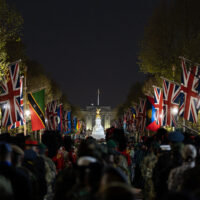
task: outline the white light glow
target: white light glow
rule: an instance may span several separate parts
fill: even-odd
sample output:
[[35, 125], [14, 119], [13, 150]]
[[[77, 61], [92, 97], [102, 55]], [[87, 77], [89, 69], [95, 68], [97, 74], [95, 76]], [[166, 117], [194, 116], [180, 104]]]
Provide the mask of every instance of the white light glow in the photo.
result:
[[27, 117], [30, 116], [30, 112], [31, 111], [27, 110], [26, 109], [25, 114]]
[[4, 109], [9, 108], [9, 105], [8, 104], [4, 104], [3, 107]]
[[104, 139], [105, 137], [104, 129], [103, 128], [101, 124], [101, 120], [100, 116], [97, 115], [96, 118], [95, 122], [95, 126], [93, 127], [92, 136], [94, 138], [98, 140], [99, 139]]
[[163, 118], [163, 115], [161, 114], [158, 116], [161, 118]]
[[172, 113], [173, 115], [177, 115], [178, 113], [178, 109], [179, 108], [176, 107], [172, 108]]

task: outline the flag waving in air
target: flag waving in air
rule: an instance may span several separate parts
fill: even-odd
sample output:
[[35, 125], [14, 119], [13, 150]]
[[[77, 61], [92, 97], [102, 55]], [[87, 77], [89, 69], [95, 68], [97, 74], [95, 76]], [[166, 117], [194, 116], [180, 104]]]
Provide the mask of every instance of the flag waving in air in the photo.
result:
[[53, 130], [57, 130], [58, 126], [58, 122], [57, 117], [58, 116], [57, 113], [58, 115], [57, 110], [57, 101], [55, 100], [53, 101], [52, 102], [52, 120]]
[[156, 121], [158, 125], [162, 126], [163, 124], [164, 115], [163, 110], [163, 92], [161, 88], [154, 86], [154, 103], [156, 111]]
[[146, 124], [146, 99], [141, 99], [140, 102], [140, 107], [139, 116], [140, 120], [139, 127], [140, 130], [144, 131]]
[[68, 126], [67, 120], [67, 116], [68, 112], [67, 111], [63, 111], [64, 115], [63, 116], [63, 124], [64, 132], [67, 132], [67, 124]]
[[62, 132], [63, 130], [63, 108], [62, 104], [58, 106], [57, 109], [57, 116], [58, 130]]
[[65, 133], [70, 133], [72, 129], [72, 125], [71, 121], [72, 119], [71, 115], [71, 111], [65, 111], [64, 114], [64, 127], [65, 131], [64, 129]]
[[31, 93], [28, 94], [29, 106], [30, 111], [31, 115], [32, 131], [35, 131], [40, 130], [45, 128], [45, 120], [44, 111], [45, 107], [44, 94], [44, 89], [37, 92]]
[[70, 110], [67, 114], [67, 133], [70, 133], [72, 128], [72, 119], [71, 112]]
[[160, 127], [161, 126], [157, 124], [156, 121], [156, 111], [154, 102], [154, 98], [149, 96], [146, 96], [146, 129], [152, 131], [156, 132]]
[[178, 114], [179, 104], [179, 100], [181, 87], [178, 85], [165, 79], [163, 79], [163, 86], [164, 110], [164, 125], [169, 126], [175, 126]]
[[58, 128], [58, 118], [57, 105], [57, 101], [53, 101], [49, 103], [48, 102], [46, 109], [46, 120], [47, 130], [57, 130]]
[[74, 116], [73, 121], [73, 127], [75, 131], [77, 127], [77, 118], [78, 117]]
[[197, 89], [197, 88], [199, 84], [199, 79], [196, 75], [198, 71], [198, 67], [196, 66], [194, 66], [191, 70], [187, 70], [186, 66], [186, 62], [184, 58], [182, 61], [182, 73], [181, 90], [182, 96], [179, 110], [179, 114], [187, 120], [196, 123], [198, 119], [198, 115], [197, 102], [198, 104], [199, 95]]
[[135, 107], [136, 108], [135, 111], [136, 111], [135, 118], [135, 123], [136, 129], [139, 129], [141, 118], [139, 114], [140, 112], [140, 105], [137, 104]]
[[6, 80], [0, 84], [0, 102], [2, 109], [2, 126], [5, 127], [9, 126], [9, 125], [13, 124], [18, 121], [23, 120], [22, 117], [20, 103], [20, 86], [19, 69], [19, 65], [17, 61], [16, 63], [9, 66], [8, 69], [8, 80]]
[[46, 121], [45, 119], [46, 129], [49, 130], [53, 130], [52, 119], [52, 104], [50, 103], [48, 103], [46, 107], [45, 114]]
[[24, 118], [23, 103], [23, 78], [20, 78], [20, 109], [21, 117], [20, 121], [15, 122], [15, 123], [10, 125], [8, 128], [8, 130], [19, 127], [20, 126], [24, 125], [25, 121]]

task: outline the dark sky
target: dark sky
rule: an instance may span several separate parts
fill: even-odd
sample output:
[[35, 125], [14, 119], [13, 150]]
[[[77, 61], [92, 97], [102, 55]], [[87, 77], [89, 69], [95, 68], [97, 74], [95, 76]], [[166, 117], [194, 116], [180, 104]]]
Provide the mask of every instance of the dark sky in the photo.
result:
[[99, 88], [101, 92], [100, 104], [115, 106], [124, 101], [131, 85], [136, 81], [140, 81], [144, 80], [144, 74], [139, 72], [137, 64], [137, 57], [139, 50], [139, 42], [143, 34], [144, 28], [156, 5], [159, 0], [89, 0], [59, 0], [55, 1], [47, 0], [8, 0], [15, 5], [22, 15], [24, 19], [24, 41], [27, 49], [27, 53], [29, 57], [36, 60], [42, 64], [47, 72], [57, 81], [72, 103], [76, 105], [84, 106], [96, 102], [97, 89]]

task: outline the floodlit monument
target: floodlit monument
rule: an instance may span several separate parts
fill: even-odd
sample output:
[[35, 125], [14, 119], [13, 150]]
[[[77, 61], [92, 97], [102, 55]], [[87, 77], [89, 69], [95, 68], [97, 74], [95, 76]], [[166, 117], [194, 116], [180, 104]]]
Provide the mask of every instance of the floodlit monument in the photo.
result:
[[[116, 115], [116, 112], [112, 110], [110, 106], [101, 106], [99, 102], [100, 102], [100, 92], [98, 89], [97, 104], [98, 105], [94, 105], [93, 102], [90, 106], [86, 106], [86, 109], [82, 109], [82, 114], [86, 123], [86, 131], [88, 136], [91, 136], [95, 138], [105, 138], [105, 136], [104, 131], [109, 128], [111, 127], [111, 123], [114, 119]], [[101, 111], [101, 115], [100, 113]]]
[[96, 115], [95, 126], [93, 128], [92, 134], [91, 136], [96, 139], [105, 139], [105, 135], [103, 126], [101, 124], [101, 118], [100, 113], [101, 109], [97, 109], [96, 111]]

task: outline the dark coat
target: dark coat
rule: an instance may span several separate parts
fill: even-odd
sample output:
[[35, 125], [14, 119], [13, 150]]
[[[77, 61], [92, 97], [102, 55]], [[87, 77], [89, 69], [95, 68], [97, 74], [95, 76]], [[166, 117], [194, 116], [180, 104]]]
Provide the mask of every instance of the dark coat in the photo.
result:
[[28, 178], [23, 173], [16, 169], [12, 166], [7, 165], [9, 164], [4, 163], [0, 163], [0, 175], [1, 175], [8, 179], [11, 183], [13, 191], [14, 199], [15, 200], [20, 200], [31, 199], [32, 195], [31, 184]]

